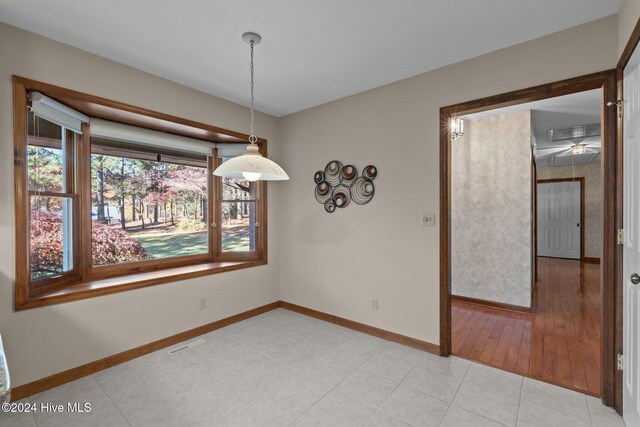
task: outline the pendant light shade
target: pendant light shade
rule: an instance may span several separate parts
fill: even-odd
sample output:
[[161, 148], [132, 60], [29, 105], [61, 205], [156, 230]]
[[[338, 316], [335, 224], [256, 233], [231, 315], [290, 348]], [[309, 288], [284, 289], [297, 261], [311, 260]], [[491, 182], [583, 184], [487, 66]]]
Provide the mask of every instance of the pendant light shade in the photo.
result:
[[289, 178], [285, 171], [276, 163], [264, 157], [259, 152], [259, 147], [255, 144], [249, 144], [247, 147], [247, 152], [240, 156], [232, 158], [226, 161], [214, 171], [214, 175], [222, 177], [244, 179], [251, 181], [264, 180], [271, 181], [288, 180]]
[[229, 159], [221, 164], [213, 173], [214, 175], [227, 178], [245, 179], [251, 181], [256, 181], [260, 180], [269, 181], [273, 181], [288, 180], [289, 178], [285, 171], [277, 164], [261, 155], [257, 143], [258, 138], [254, 135], [254, 45], [261, 43], [261, 36], [252, 32], [243, 33], [242, 39], [250, 46], [250, 72], [251, 77], [250, 88], [251, 98], [250, 121], [250, 135], [248, 139], [250, 143], [247, 147], [247, 151], [243, 155]]

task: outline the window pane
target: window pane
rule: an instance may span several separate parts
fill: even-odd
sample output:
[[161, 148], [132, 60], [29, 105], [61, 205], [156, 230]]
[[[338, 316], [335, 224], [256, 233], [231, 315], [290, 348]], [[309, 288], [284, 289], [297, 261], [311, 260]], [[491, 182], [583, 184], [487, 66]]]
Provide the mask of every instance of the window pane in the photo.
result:
[[64, 150], [62, 142], [64, 132], [60, 126], [38, 117], [29, 112], [28, 115], [28, 139], [27, 156], [29, 189], [38, 191], [65, 192], [64, 183]]
[[222, 193], [222, 200], [245, 200], [254, 198], [254, 189], [255, 183], [243, 179], [227, 178], [223, 178]]
[[93, 265], [107, 265], [208, 253], [207, 214], [207, 168], [115, 156], [92, 154], [92, 220]]
[[36, 196], [31, 196], [30, 239], [30, 252], [31, 274], [32, 280], [54, 277], [58, 276], [73, 269], [73, 245], [72, 222], [73, 202], [71, 198], [61, 197]]
[[255, 251], [255, 202], [223, 202], [221, 208], [222, 225], [221, 229], [222, 237], [222, 251], [227, 252], [244, 252]]

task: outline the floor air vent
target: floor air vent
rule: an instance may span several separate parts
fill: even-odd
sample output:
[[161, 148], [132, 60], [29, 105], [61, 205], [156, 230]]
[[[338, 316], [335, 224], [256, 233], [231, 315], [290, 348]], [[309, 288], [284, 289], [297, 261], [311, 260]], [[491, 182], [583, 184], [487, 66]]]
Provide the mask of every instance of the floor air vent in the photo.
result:
[[202, 339], [197, 340], [189, 343], [169, 350], [168, 349], [167, 354], [172, 355], [182, 352], [195, 347], [204, 343], [206, 342]]

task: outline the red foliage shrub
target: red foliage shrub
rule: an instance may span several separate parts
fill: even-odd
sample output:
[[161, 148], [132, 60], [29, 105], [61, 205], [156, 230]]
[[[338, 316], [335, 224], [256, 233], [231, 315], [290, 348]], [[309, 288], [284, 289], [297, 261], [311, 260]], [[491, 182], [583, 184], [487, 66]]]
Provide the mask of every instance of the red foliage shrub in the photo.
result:
[[62, 272], [63, 264], [62, 242], [63, 238], [62, 233], [62, 219], [60, 216], [50, 212], [33, 212], [31, 220], [31, 269], [34, 276], [39, 277]]
[[100, 223], [96, 221], [92, 221], [92, 238], [93, 246], [92, 248], [94, 265], [103, 265], [145, 260], [153, 258], [145, 251], [141, 244], [132, 238], [123, 230]]
[[[63, 258], [63, 249], [62, 220], [61, 216], [54, 213], [40, 211], [42, 212], [32, 214], [31, 223], [31, 268], [34, 276], [41, 276], [62, 272]], [[145, 260], [151, 258], [141, 244], [132, 238], [124, 231], [92, 220], [92, 252], [94, 265], [102, 265]]]

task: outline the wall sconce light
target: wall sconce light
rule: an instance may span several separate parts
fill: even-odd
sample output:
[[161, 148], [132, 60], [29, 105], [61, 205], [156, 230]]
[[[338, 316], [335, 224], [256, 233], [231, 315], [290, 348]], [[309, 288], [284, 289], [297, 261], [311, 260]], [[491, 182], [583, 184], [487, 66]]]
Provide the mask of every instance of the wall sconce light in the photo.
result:
[[464, 121], [459, 116], [455, 116], [451, 118], [451, 125], [450, 123], [451, 131], [451, 137], [453, 141], [457, 140], [463, 136], [464, 134]]
[[572, 154], [576, 155], [579, 154], [584, 154], [586, 151], [586, 146], [583, 144], [574, 144], [573, 146], [572, 144], [571, 150]]

